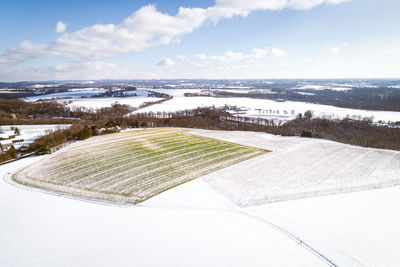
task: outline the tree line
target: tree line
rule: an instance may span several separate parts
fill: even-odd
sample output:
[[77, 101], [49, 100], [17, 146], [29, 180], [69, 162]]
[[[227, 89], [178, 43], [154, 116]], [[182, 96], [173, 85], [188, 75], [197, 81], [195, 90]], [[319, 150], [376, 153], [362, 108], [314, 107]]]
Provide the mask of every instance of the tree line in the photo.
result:
[[251, 118], [247, 117], [233, 116], [216, 108], [200, 108], [178, 112], [148, 113], [143, 113], [131, 114], [128, 116], [121, 116], [111, 111], [115, 108], [118, 112], [118, 107], [113, 107], [103, 114], [99, 114], [99, 120], [86, 120], [79, 123], [81, 124], [73, 124], [71, 128], [67, 130], [60, 130], [38, 139], [35, 143], [39, 143], [50, 148], [59, 145], [68, 140], [83, 139], [100, 134], [114, 132], [120, 129], [132, 128], [159, 127], [171, 127], [194, 128], [217, 130], [235, 130], [264, 132], [284, 136], [299, 136], [326, 139], [348, 144], [369, 147], [387, 149], [400, 150], [400, 128], [395, 128], [378, 126], [374, 124], [371, 118], [358, 119], [347, 117], [342, 119], [327, 117], [314, 117], [312, 112], [308, 111], [303, 114], [299, 113], [295, 119], [284, 123], [261, 118]]
[[256, 118], [233, 116], [216, 108], [197, 108], [199, 109], [170, 113], [145, 113], [135, 114], [125, 118], [126, 122], [125, 124], [131, 127], [174, 127], [197, 128], [215, 130], [231, 130], [254, 131], [264, 132], [284, 136], [299, 136], [326, 139], [354, 145], [377, 148], [400, 150], [400, 128], [395, 128], [378, 126], [373, 123], [372, 118], [366, 118], [360, 119], [348, 117], [342, 119], [329, 117], [315, 117], [311, 111], [307, 111], [303, 114], [299, 113], [295, 119], [287, 122], [278, 122], [262, 118]]
[[[374, 124], [371, 118], [360, 119], [348, 117], [342, 119], [330, 117], [314, 117], [312, 112], [308, 111], [303, 114], [298, 114], [294, 120], [285, 122], [269, 119], [234, 116], [217, 107], [201, 108], [176, 112], [140, 113], [132, 113], [135, 109], [127, 105], [115, 104], [110, 107], [97, 109], [79, 108], [72, 110], [61, 104], [51, 102], [47, 103], [32, 103], [16, 100], [0, 100], [0, 124], [29, 124], [52, 123], [67, 123], [72, 125], [68, 128], [49, 132], [32, 143], [24, 153], [30, 153], [35, 152], [39, 154], [48, 153], [53, 149], [67, 142], [78, 140], [83, 140], [92, 136], [119, 131], [120, 129], [144, 127], [172, 127], [195, 128], [215, 130], [235, 130], [264, 132], [284, 136], [299, 136], [326, 139], [354, 145], [377, 148], [400, 150], [400, 128], [393, 128], [385, 126], [378, 126]], [[43, 111], [39, 108], [44, 108], [45, 112], [53, 109], [50, 114], [66, 115], [66, 117], [52, 118], [48, 116], [28, 116], [36, 112], [41, 115]], [[10, 152], [2, 153], [0, 161], [15, 157], [19, 151], [10, 150]], [[7, 112], [18, 112], [18, 117], [10, 118]], [[22, 105], [18, 106], [21, 101]]]

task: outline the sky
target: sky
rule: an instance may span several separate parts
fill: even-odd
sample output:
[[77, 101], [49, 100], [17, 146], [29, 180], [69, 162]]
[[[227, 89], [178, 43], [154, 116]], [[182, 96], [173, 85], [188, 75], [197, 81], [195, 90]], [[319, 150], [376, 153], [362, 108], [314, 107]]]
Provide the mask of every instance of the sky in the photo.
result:
[[139, 0], [72, 0], [68, 1], [54, 0], [0, 0], [0, 81], [81, 80], [108, 79], [181, 79], [185, 78], [224, 79], [322, 78], [400, 78], [400, 1], [396, 0], [204, 0], [155, 0], [151, 1]]

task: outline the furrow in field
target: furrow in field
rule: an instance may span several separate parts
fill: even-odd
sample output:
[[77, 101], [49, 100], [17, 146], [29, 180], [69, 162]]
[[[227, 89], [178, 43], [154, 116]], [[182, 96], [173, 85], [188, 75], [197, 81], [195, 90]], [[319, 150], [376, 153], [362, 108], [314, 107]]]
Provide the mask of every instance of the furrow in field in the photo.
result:
[[[129, 145], [136, 145], [138, 140], [134, 140], [129, 142], [124, 143], [116, 144], [110, 147], [108, 146], [102, 146], [102, 153], [98, 153], [97, 151], [94, 151], [83, 149], [90, 152], [90, 155], [95, 155], [97, 156], [87, 159], [87, 154], [87, 152], [84, 157], [87, 160], [83, 160], [80, 158], [75, 160], [70, 164], [76, 164], [76, 161], [84, 162], [89, 161], [92, 159], [99, 159], [105, 155], [109, 155], [113, 152], [118, 153], [124, 152], [124, 151], [123, 147]], [[167, 143], [168, 140], [182, 139], [184, 140], [185, 139], [189, 140], [190, 136], [182, 134], [172, 134], [174, 135], [169, 134], [168, 137], [155, 139], [151, 139], [149, 140], [155, 142], [153, 141], [157, 140], [158, 144], [162, 144]], [[197, 140], [201, 140], [201, 138], [197, 138]]]
[[[46, 181], [44, 181], [44, 180], [31, 177], [29, 175], [25, 175], [26, 177], [30, 179], [40, 181], [38, 182], [46, 182]], [[52, 181], [47, 181], [47, 182], [52, 182], [50, 183], [54, 184], [52, 183], [57, 184], [59, 183], [55, 183]], [[219, 151], [215, 153], [223, 152], [224, 151]], [[90, 188], [88, 189], [91, 191], [92, 191]], [[234, 155], [237, 156], [237, 154]], [[238, 149], [240, 148], [235, 148]], [[209, 159], [212, 160], [214, 159]]]
[[184, 165], [188, 167], [188, 168], [192, 167], [190, 165], [186, 165], [196, 161], [207, 158], [213, 158], [213, 156], [217, 156], [217, 158], [220, 153], [226, 153], [231, 150], [235, 151], [241, 149], [240, 147], [230, 147], [228, 148], [227, 148], [211, 152], [212, 153], [200, 153], [200, 155], [195, 157], [180, 161], [167, 166], [162, 166], [137, 176], [132, 176], [119, 182], [120, 183], [114, 183], [112, 186], [108, 187], [111, 190], [118, 187], [123, 187], [133, 181], [140, 181], [141, 178], [147, 178], [156, 177], [153, 179], [157, 179], [158, 177], [157, 175], [173, 170], [175, 166]]
[[[364, 158], [369, 157], [367, 156], [373, 152], [372, 150], [370, 151], [366, 151], [356, 156], [352, 155], [349, 156], [353, 156], [347, 160], [346, 159], [342, 159], [345, 163], [346, 164], [342, 165], [340, 169], [332, 172], [326, 177], [332, 177], [333, 179], [337, 177], [341, 177], [351, 168], [355, 164], [359, 162]], [[342, 153], [342, 155], [346, 155], [346, 153]]]
[[[228, 150], [221, 152], [225, 152], [222, 156], [217, 152], [210, 156], [204, 157], [200, 157], [194, 160], [193, 164], [187, 165], [187, 164], [179, 166], [181, 164], [177, 164], [178, 168], [171, 172], [167, 172], [163, 170], [158, 170], [156, 173], [160, 175], [154, 175], [154, 173], [150, 176], [151, 178], [137, 179], [133, 185], [128, 184], [134, 179], [130, 179], [124, 184], [118, 188], [115, 187], [119, 185], [108, 188], [104, 188], [104, 190], [114, 192], [118, 192], [121, 194], [129, 194], [133, 192], [143, 192], [148, 189], [159, 183], [159, 181], [168, 180], [172, 180], [186, 174], [187, 175], [194, 171], [188, 169], [187, 171], [188, 167], [194, 170], [198, 168], [207, 168], [211, 169], [213, 165], [218, 164], [225, 160], [232, 158], [237, 159], [244, 155], [251, 153], [248, 151], [243, 151], [239, 152], [234, 150], [228, 154]], [[149, 177], [149, 175], [147, 175], [143, 177]]]
[[[100, 165], [97, 161], [92, 161], [91, 164], [82, 166], [79, 169], [83, 171], [76, 172], [78, 169], [73, 172], [72, 175], [69, 175], [73, 181], [72, 177], [76, 178], [83, 174], [86, 176], [99, 170], [99, 168], [102, 170], [106, 169], [115, 165], [121, 165], [120, 163], [128, 162], [128, 163], [138, 159], [141, 161], [144, 160], [152, 160], [157, 157], [159, 157], [162, 153], [170, 155], [171, 154], [178, 153], [182, 150], [189, 148], [194, 145], [205, 143], [208, 141], [204, 141], [193, 143], [188, 143], [186, 139], [185, 141], [176, 141], [164, 149], [160, 151], [154, 151], [150, 152], [145, 150], [137, 151], [132, 151], [120, 157], [114, 158], [104, 158], [104, 164]], [[92, 167], [100, 166], [98, 169]]]
[[382, 160], [378, 163], [377, 164], [376, 163], [377, 167], [369, 176], [369, 178], [378, 177], [382, 176], [382, 175], [387, 168], [388, 164], [395, 158], [399, 156], [398, 155], [393, 153], [393, 155], [384, 157], [383, 156], [384, 160]]
[[[90, 138], [90, 139], [75, 143], [76, 146], [69, 148], [68, 151], [72, 153], [76, 153], [82, 157], [82, 149], [84, 146], [84, 150], [88, 150], [94, 152], [92, 153], [100, 152], [104, 151], [104, 146], [111, 147], [114, 145], [119, 145], [123, 143], [128, 143], [134, 140], [137, 140], [143, 138], [147, 139], [152, 138], [156, 139], [162, 136], [169, 134], [174, 134], [179, 135], [179, 133], [173, 133], [164, 132], [160, 133], [155, 133], [151, 134], [145, 133], [137, 135], [132, 133], [117, 133], [113, 140], [106, 141], [108, 140], [103, 140], [104, 136], [103, 135]], [[88, 140], [93, 138], [97, 138], [96, 142], [88, 144]]]
[[[113, 161], [109, 164], [99, 169], [92, 170], [88, 173], [82, 177], [84, 179], [77, 179], [80, 177], [71, 177], [71, 184], [84, 184], [85, 180], [97, 181], [96, 177], [107, 177], [111, 173], [116, 170], [120, 173], [122, 171], [126, 169], [131, 169], [136, 166], [141, 166], [145, 165], [149, 163], [157, 163], [161, 162], [156, 159], [161, 159], [167, 157], [170, 159], [180, 155], [184, 151], [190, 151], [197, 147], [204, 145], [210, 145], [210, 142], [204, 141], [200, 142], [181, 145], [179, 150], [177, 145], [165, 151], [161, 155], [158, 151], [152, 154], [148, 153], [144, 155], [139, 155], [138, 157], [125, 159], [118, 162]], [[108, 167], [116, 165], [116, 167], [110, 168]], [[137, 158], [141, 158], [139, 160], [135, 161]], [[69, 181], [64, 181], [67, 183]]]
[[[187, 172], [184, 167], [178, 169], [172, 173], [168, 173], [157, 178], [160, 178], [156, 180], [156, 184], [161, 186], [161, 184], [166, 183], [176, 183], [173, 181], [177, 181], [183, 179], [187, 179], [191, 176], [195, 176], [200, 173], [203, 174], [211, 172], [215, 170], [220, 169], [234, 163], [235, 162], [239, 162], [244, 160], [261, 154], [257, 152], [250, 153], [243, 151], [240, 153], [231, 153], [219, 156], [217, 159], [210, 159], [206, 161], [197, 163], [194, 167], [197, 169], [195, 171]], [[149, 192], [149, 190], [153, 188], [156, 189], [155, 185], [149, 181], [142, 180], [145, 182], [141, 184], [140, 187], [134, 188], [134, 192]], [[212, 164], [208, 163], [213, 160]]]
[[[86, 153], [85, 160], [75, 160], [71, 163], [70, 163], [65, 166], [61, 164], [57, 164], [52, 166], [47, 163], [47, 170], [49, 175], [56, 173], [64, 172], [66, 170], [71, 172], [78, 171], [83, 168], [84, 168], [87, 163], [91, 163], [95, 162], [102, 163], [108, 161], [110, 157], [115, 158], [115, 157], [120, 158], [127, 156], [131, 153], [136, 152], [130, 149], [128, 151], [125, 146], [120, 146], [116, 148], [114, 154], [111, 150], [109, 154], [106, 152], [99, 155], [98, 154], [94, 154], [90, 152]], [[176, 139], [182, 139], [178, 142], [191, 141], [190, 137], [182, 136], [183, 137], [174, 137], [162, 139], [162, 142], [158, 143], [161, 147], [167, 148], [173, 145]], [[130, 146], [132, 148], [140, 146], [136, 143], [131, 143]], [[103, 151], [109, 151], [106, 146]], [[57, 169], [57, 165], [61, 165], [58, 167]], [[147, 149], [145, 148], [139, 148], [142, 149]], [[113, 155], [118, 155], [116, 156], [111, 156]]]
[[[111, 159], [114, 160], [131, 156], [132, 154], [136, 154], [147, 149], [143, 147], [140, 147], [136, 143], [132, 143], [132, 147], [138, 147], [134, 150], [127, 150], [123, 145], [116, 149], [115, 154], [111, 151], [109, 153], [105, 153], [101, 155], [97, 155], [95, 156], [91, 153], [87, 153], [86, 156], [87, 160], [74, 162], [65, 166], [61, 165], [60, 167], [54, 166], [48, 164], [45, 171], [46, 175], [52, 176], [54, 174], [64, 173], [68, 175], [68, 173], [75, 173], [88, 168], [107, 162]], [[174, 145], [177, 141], [176, 142], [176, 137], [172, 137], [164, 142], [160, 142], [160, 145], [163, 146], [167, 145], [167, 148]], [[182, 143], [189, 140], [190, 142], [190, 138], [183, 137], [180, 141]], [[104, 150], [108, 151], [107, 146]], [[114, 154], [118, 155], [113, 157]], [[77, 165], [74, 168], [73, 165]], [[104, 157], [107, 155], [109, 157]]]
[[[123, 142], [105, 146], [105, 145], [101, 143], [97, 146], [99, 146], [99, 150], [87, 149], [84, 143], [80, 144], [85, 148], [81, 148], [79, 152], [75, 151], [72, 152], [69, 150], [56, 156], [58, 159], [64, 163], [62, 164], [65, 168], [69, 168], [71, 164], [72, 165], [76, 164], [77, 161], [82, 162], [82, 163], [88, 161], [88, 154], [92, 155], [96, 155], [96, 159], [103, 157], [104, 155], [108, 155], [112, 153], [116, 153], [121, 152], [121, 147], [136, 144], [136, 138], [132, 138]], [[169, 138], [164, 138], [159, 140], [172, 139], [182, 135], [177, 134], [173, 136], [169, 136]], [[70, 155], [75, 155], [72, 159]], [[155, 137], [154, 140], [158, 140]], [[151, 142], [154, 139], [150, 139]], [[47, 161], [51, 161], [51, 157], [50, 159]]]
[[[144, 172], [140, 172], [135, 175], [129, 172], [122, 174], [117, 174], [111, 179], [107, 179], [110, 180], [97, 188], [111, 188], [123, 186], [127, 184], [131, 183], [131, 181], [136, 182], [141, 179], [145, 179], [156, 178], [165, 173], [173, 171], [175, 167], [192, 161], [196, 161], [200, 158], [204, 156], [204, 152], [203, 155], [189, 158], [184, 160], [179, 161], [175, 161], [175, 162], [169, 165], [162, 165], [156, 168], [150, 169], [148, 171], [147, 167]], [[229, 148], [225, 148], [215, 151], [215, 149], [208, 153], [207, 152], [207, 156], [210, 157], [219, 153], [234, 149], [231, 147]]]
[[[336, 157], [337, 153], [343, 153], [345, 156], [346, 147], [337, 147], [327, 146], [322, 144], [319, 150], [318, 148], [319, 153], [315, 153], [314, 151], [305, 151], [304, 155], [310, 159], [305, 162], [301, 163], [303, 159], [296, 159], [293, 162], [294, 165], [303, 166], [303, 168], [297, 169], [285, 170], [288, 177], [296, 177], [302, 175], [302, 177], [308, 177], [307, 180], [309, 181], [313, 180], [317, 175], [313, 171], [317, 169], [319, 173], [323, 173], [327, 178], [332, 173], [337, 172], [338, 168], [338, 161]], [[286, 187], [289, 188], [296, 186], [288, 179]], [[349, 157], [343, 160], [347, 161], [351, 161], [355, 155], [349, 155]], [[326, 166], [323, 170], [319, 169], [319, 166]], [[286, 160], [284, 155], [281, 160]], [[322, 158], [321, 155], [325, 155]]]
[[116, 140], [122, 140], [125, 138], [129, 138], [126, 136], [134, 136], [138, 138], [146, 136], [157, 136], [162, 135], [166, 133], [178, 133], [183, 132], [185, 131], [181, 131], [166, 129], [167, 130], [151, 129], [147, 129], [143, 130], [138, 130], [126, 132], [119, 133], [115, 133], [103, 135], [95, 136], [85, 141], [88, 146], [95, 144], [96, 146], [100, 138], [101, 142], [108, 143], [113, 143], [118, 141]]
[[[162, 135], [168, 132], [158, 132], [152, 133], [144, 132], [145, 130], [143, 131], [138, 131], [134, 133], [132, 132], [116, 133], [112, 134], [102, 135], [91, 137], [91, 138], [84, 141], [85, 147], [90, 148], [96, 150], [99, 143], [104, 144], [110, 144], [123, 141], [127, 139], [154, 136], [154, 137]], [[70, 147], [70, 151], [80, 150], [81, 146], [77, 143]]]
[[99, 136], [77, 143], [72, 146], [49, 157], [44, 161], [36, 163], [16, 174], [16, 178], [25, 183], [53, 189], [59, 191], [103, 199], [109, 199], [121, 202], [136, 202], [143, 200], [174, 186], [202, 175], [258, 155], [266, 153], [266, 151], [219, 140], [186, 133], [186, 131], [177, 129], [148, 130]]
[[[179, 176], [175, 175], [176, 179], [171, 179], [170, 177], [164, 178], [159, 180], [157, 186], [152, 185], [141, 188], [134, 191], [136, 196], [140, 196], [141, 200], [143, 200], [150, 195], [155, 195], [164, 191], [170, 188], [180, 184], [194, 179], [210, 173], [249, 159], [264, 154], [259, 152], [253, 152], [249, 154], [248, 153], [241, 156], [237, 159], [237, 155], [228, 160], [226, 159], [218, 164], [202, 166], [198, 166], [202, 168], [195, 171], [185, 174]], [[141, 195], [140, 192], [144, 192]]]
[[[154, 161], [140, 162], [139, 164], [127, 166], [123, 166], [123, 168], [119, 168], [117, 173], [113, 175], [111, 174], [106, 178], [102, 179], [97, 182], [90, 184], [88, 187], [94, 187], [95, 183], [96, 187], [104, 186], [105, 183], [110, 182], [115, 183], [115, 180], [120, 180], [119, 177], [124, 177], [126, 173], [130, 176], [135, 175], [136, 172], [138, 176], [139, 175], [145, 171], [159, 165], [162, 166], [169, 163], [173, 164], [174, 162], [178, 162], [180, 158], [185, 158], [194, 154], [203, 153], [207, 152], [206, 151], [218, 149], [218, 148], [223, 146], [227, 146], [227, 144], [218, 144], [220, 145], [210, 147], [210, 144], [207, 142], [203, 144], [209, 149], [198, 149], [202, 146], [191, 147], [187, 148], [188, 152], [184, 153], [179, 153], [178, 155], [171, 157], [165, 157], [169, 155], [163, 155], [159, 156], [166, 159], [159, 161]], [[142, 166], [138, 168], [133, 168], [136, 166]], [[101, 175], [100, 178], [105, 176], [106, 175]]]

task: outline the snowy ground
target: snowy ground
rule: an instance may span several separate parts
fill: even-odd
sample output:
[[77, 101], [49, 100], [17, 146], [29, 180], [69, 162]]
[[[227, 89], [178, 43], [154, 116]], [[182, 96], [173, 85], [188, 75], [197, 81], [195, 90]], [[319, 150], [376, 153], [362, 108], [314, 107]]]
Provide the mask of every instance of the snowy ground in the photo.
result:
[[[206, 199], [217, 207], [221, 197], [207, 187], [194, 187], [195, 192], [201, 193], [193, 198], [188, 195], [189, 201], [199, 197], [200, 206], [189, 208], [182, 208], [178, 206], [158, 207], [158, 205], [137, 207], [121, 207], [101, 205], [18, 188], [0, 180], [0, 211], [1, 215], [0, 232], [0, 266], [7, 266], [264, 266], [268, 265], [281, 266], [325, 266], [320, 259], [298, 244], [270, 226], [257, 220], [229, 210], [207, 209], [201, 208], [201, 200]], [[0, 166], [0, 172], [2, 176], [37, 160], [39, 158], [28, 158], [9, 164]]]
[[47, 160], [43, 160], [25, 168], [13, 176], [14, 179], [23, 184], [68, 194], [121, 203], [134, 203], [141, 202], [168, 189], [211, 172], [266, 153], [267, 151], [185, 133], [181, 129], [161, 128], [156, 129], [138, 130], [129, 132], [101, 135], [79, 142], [70, 145], [66, 148], [53, 154]]
[[31, 96], [26, 98], [25, 100], [28, 101], [35, 101], [41, 99], [63, 98], [73, 98], [90, 97], [98, 95], [107, 92], [107, 90], [106, 89], [98, 88], [87, 88], [85, 89], [71, 89], [65, 92], [55, 93], [43, 95]]
[[400, 232], [398, 228], [400, 221], [399, 209], [400, 197], [400, 186], [373, 190], [355, 193], [344, 194], [290, 201], [252, 207], [244, 210], [247, 212], [268, 220], [283, 227], [317, 249], [340, 266], [400, 266], [400, 256], [398, 252], [400, 245]]
[[[108, 91], [106, 89], [98, 88], [87, 88], [85, 89], [70, 89], [69, 91], [65, 92], [42, 95], [28, 97], [23, 100], [28, 101], [35, 101], [41, 99], [47, 99], [58, 98], [58, 102], [62, 103], [66, 103], [69, 107], [84, 107], [98, 109], [96, 108], [108, 107], [117, 102], [120, 104], [125, 104], [130, 105], [134, 107], [138, 107], [145, 102], [152, 102], [157, 101], [163, 98], [148, 97], [149, 92], [145, 89], [139, 89], [135, 91], [129, 91], [125, 93], [134, 93], [138, 96], [114, 97], [92, 97]], [[69, 99], [62, 99], [67, 98]]]
[[[131, 97], [106, 97], [86, 98], [82, 98], [72, 99], [72, 103], [67, 105], [73, 108], [76, 107], [83, 107], [96, 109], [104, 107], [111, 107], [112, 104], [116, 103], [129, 105], [133, 107], [138, 107], [142, 104], [146, 102], [153, 102], [163, 99], [161, 98], [152, 97], [138, 96], [133, 96]], [[68, 104], [69, 100], [58, 100], [62, 103], [66, 101]]]
[[[226, 210], [234, 210], [251, 219], [257, 220], [266, 226], [275, 225], [299, 239], [338, 266], [400, 266], [400, 256], [398, 252], [400, 245], [400, 234], [398, 227], [400, 220], [398, 211], [400, 200], [400, 186], [350, 193], [280, 202], [244, 208], [238, 208], [230, 205], [226, 199], [207, 199], [210, 189], [207, 182], [202, 179], [198, 179], [168, 191], [145, 202], [149, 207], [184, 207], [188, 209], [199, 208], [216, 208]], [[319, 266], [320, 263], [309, 263], [304, 266]], [[275, 266], [272, 262], [267, 262], [265, 266]]]
[[[208, 175], [167, 191], [135, 207], [106, 206], [28, 190], [0, 181], [0, 211], [1, 215], [0, 232], [0, 266], [86, 266], [90, 265], [103, 266], [314, 266], [327, 266], [327, 261], [342, 266], [400, 266], [400, 255], [397, 251], [400, 244], [398, 205], [400, 201], [400, 186], [353, 193], [339, 194], [266, 204], [241, 208], [235, 204], [235, 199], [228, 194], [224, 185], [214, 190], [216, 179], [230, 184], [230, 180], [220, 175]], [[306, 159], [311, 155], [299, 151], [317, 153], [317, 147], [324, 151], [331, 142], [299, 138], [274, 137], [268, 134], [198, 131], [203, 135], [211, 135], [215, 138], [243, 143], [252, 143], [276, 151], [266, 155], [295, 153], [298, 157]], [[41, 159], [35, 157], [0, 166], [0, 177]], [[250, 187], [243, 187], [240, 181], [233, 179], [239, 184], [234, 187], [242, 198], [246, 199], [244, 192], [251, 194], [263, 192]], [[361, 152], [359, 156], [367, 159], [377, 153], [384, 152], [378, 160], [392, 158], [383, 150], [372, 150], [366, 154]], [[361, 149], [341, 144], [337, 149], [326, 150], [329, 154]], [[382, 179], [391, 174], [398, 177], [398, 168], [382, 174]], [[266, 175], [280, 175], [263, 167], [260, 172], [268, 171]], [[307, 188], [311, 180], [303, 184], [298, 181], [297, 186]], [[362, 172], [356, 165], [351, 165], [344, 173], [351, 169]], [[237, 176], [242, 176], [241, 166], [237, 165]], [[302, 163], [298, 161], [286, 166], [290, 168]], [[392, 164], [380, 166], [398, 166], [398, 160]], [[263, 190], [270, 191], [266, 183]]]
[[249, 206], [291, 199], [346, 192], [358, 191], [395, 185], [400, 185], [400, 152], [388, 150], [366, 148], [347, 145], [327, 140], [295, 137], [281, 137], [263, 133], [234, 131], [236, 132], [199, 130], [195, 133], [208, 137], [215, 138], [244, 145], [270, 149], [272, 152], [237, 164], [207, 175], [203, 177], [209, 184], [239, 206]]
[[51, 124], [46, 124], [38, 125], [40, 124], [36, 125], [2, 125], [0, 126], [2, 130], [9, 132], [14, 132], [10, 129], [11, 127], [18, 128], [20, 131], [21, 135], [16, 137], [16, 139], [24, 139], [24, 142], [32, 142], [39, 137], [47, 133], [45, 132], [47, 131], [51, 131], [70, 126], [69, 125]]
[[[400, 121], [400, 112], [388, 111], [380, 111], [362, 110], [343, 108], [333, 106], [291, 101], [280, 102], [264, 99], [240, 98], [224, 98], [202, 97], [184, 97], [183, 92], [193, 92], [193, 90], [167, 90], [165, 89], [161, 91], [167, 93], [170, 91], [174, 98], [168, 101], [142, 109], [136, 112], [173, 112], [188, 109], [194, 109], [198, 107], [208, 107], [212, 106], [221, 107], [225, 105], [228, 105], [248, 108], [249, 110], [245, 116], [267, 118], [267, 119], [290, 120], [294, 118], [291, 114], [292, 109], [295, 115], [299, 113], [303, 113], [308, 110], [313, 110], [316, 116], [330, 115], [342, 117], [351, 116], [374, 117], [374, 121]], [[271, 109], [273, 113], [269, 113]], [[275, 113], [279, 110], [279, 114]], [[285, 115], [285, 111], [288, 113]]]

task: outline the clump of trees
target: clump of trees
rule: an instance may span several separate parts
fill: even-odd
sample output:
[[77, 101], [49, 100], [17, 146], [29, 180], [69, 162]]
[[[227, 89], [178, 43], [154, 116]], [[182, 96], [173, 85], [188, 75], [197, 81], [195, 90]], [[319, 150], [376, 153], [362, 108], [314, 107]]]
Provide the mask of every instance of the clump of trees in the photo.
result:
[[17, 158], [17, 155], [18, 151], [13, 147], [15, 146], [11, 146], [6, 152], [0, 153], [0, 162], [2, 162], [13, 159]]
[[[117, 103], [115, 103], [110, 107], [105, 107], [97, 109], [81, 107], [77, 107], [71, 108], [54, 100], [50, 100], [34, 102], [28, 102], [16, 99], [4, 99], [0, 98], [0, 125], [33, 124], [72, 124], [79, 120], [81, 124], [99, 122], [100, 124], [104, 122], [104, 120], [117, 120], [127, 114], [136, 110], [130, 106]], [[154, 104], [152, 103], [147, 103], [147, 105]]]
[[[45, 135], [40, 137], [30, 144], [28, 152], [34, 152], [37, 154], [46, 154], [51, 152], [51, 149], [56, 148], [61, 145], [67, 142], [77, 140], [84, 140], [92, 136], [98, 135], [100, 133], [96, 125], [90, 125], [92, 126], [85, 125], [75, 124], [70, 127], [66, 129], [61, 129], [49, 132]], [[102, 134], [115, 132], [120, 129], [113, 127], [111, 128], [103, 128], [101, 132]]]
[[81, 140], [84, 140], [89, 138], [92, 134], [92, 133], [88, 126], [85, 125], [79, 132], [78, 134], [78, 138]]

